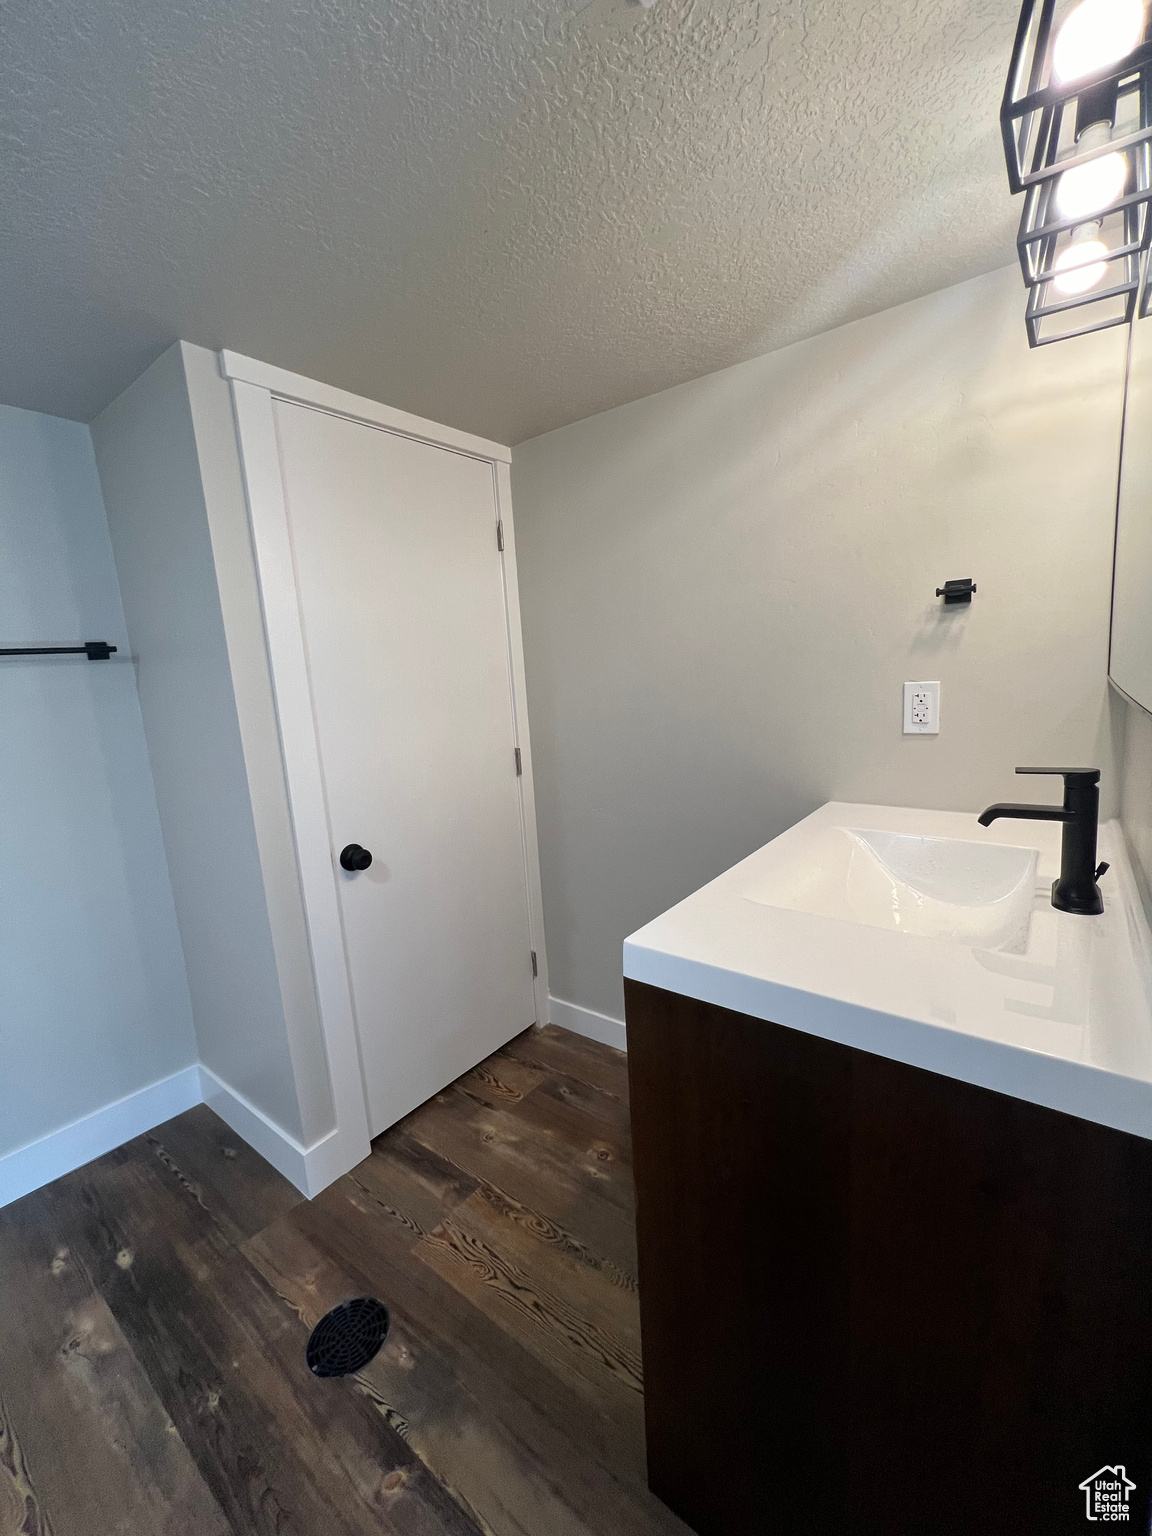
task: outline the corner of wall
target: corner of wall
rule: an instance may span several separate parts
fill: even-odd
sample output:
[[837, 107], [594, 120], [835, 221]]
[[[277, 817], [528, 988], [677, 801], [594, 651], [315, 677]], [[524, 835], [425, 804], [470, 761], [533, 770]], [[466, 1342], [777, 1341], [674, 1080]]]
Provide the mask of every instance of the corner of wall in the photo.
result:
[[3, 662], [3, 785], [6, 813], [0, 826], [0, 855], [6, 894], [0, 969], [2, 1068], [0, 1072], [0, 1205], [108, 1149], [107, 1136], [137, 1135], [148, 1118], [179, 1102], [195, 1072], [196, 1044], [186, 973], [104, 501], [88, 426], [34, 411], [0, 406], [0, 587], [6, 632], [21, 644], [76, 644], [87, 636], [108, 640], [117, 654], [94, 666], [79, 657], [13, 657]]
[[137, 673], [140, 699], [191, 995], [200, 1060], [215, 1082], [273, 1126], [289, 1150], [323, 1138], [327, 1075], [302, 1082], [281, 994], [280, 955], [272, 932], [262, 850], [255, 823], [261, 796], [253, 794], [223, 609], [233, 578], [230, 549], [217, 553], [208, 503], [220, 500], [209, 468], [235, 450], [230, 418], [203, 426], [191, 402], [201, 403], [196, 350], [177, 342], [95, 420], [92, 434]]

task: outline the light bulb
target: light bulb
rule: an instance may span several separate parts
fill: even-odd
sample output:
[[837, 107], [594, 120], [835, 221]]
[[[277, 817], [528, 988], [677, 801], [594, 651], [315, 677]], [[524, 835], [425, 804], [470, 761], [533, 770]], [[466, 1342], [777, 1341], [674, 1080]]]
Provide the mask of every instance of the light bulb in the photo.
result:
[[1053, 286], [1064, 296], [1074, 296], [1088, 291], [1098, 283], [1106, 272], [1106, 259], [1110, 252], [1102, 239], [1079, 239], [1069, 244], [1054, 263]]
[[1066, 84], [1121, 60], [1137, 46], [1144, 31], [1144, 7], [1140, 0], [1082, 0], [1068, 16], [1058, 32], [1053, 49], [1053, 72], [1058, 83]]
[[1056, 209], [1063, 219], [1078, 219], [1102, 211], [1122, 195], [1127, 179], [1127, 163], [1125, 157], [1116, 151], [1065, 171], [1058, 180], [1055, 192]]

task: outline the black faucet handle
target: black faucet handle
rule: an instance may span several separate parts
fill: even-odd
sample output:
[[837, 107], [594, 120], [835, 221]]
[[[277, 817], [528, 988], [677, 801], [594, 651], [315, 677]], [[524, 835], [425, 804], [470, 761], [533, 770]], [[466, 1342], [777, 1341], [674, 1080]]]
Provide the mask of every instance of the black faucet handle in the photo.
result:
[[1101, 770], [1097, 768], [1021, 766], [1014, 769], [1017, 775], [1053, 775], [1062, 776], [1066, 783], [1079, 784], [1094, 784], [1100, 782]]

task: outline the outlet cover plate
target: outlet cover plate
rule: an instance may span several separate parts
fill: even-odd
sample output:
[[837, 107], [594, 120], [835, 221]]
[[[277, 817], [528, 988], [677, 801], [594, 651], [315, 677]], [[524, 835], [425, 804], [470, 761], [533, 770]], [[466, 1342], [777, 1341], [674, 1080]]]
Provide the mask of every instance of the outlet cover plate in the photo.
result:
[[903, 734], [938, 734], [940, 727], [940, 681], [923, 681], [919, 682], [905, 682], [903, 686]]

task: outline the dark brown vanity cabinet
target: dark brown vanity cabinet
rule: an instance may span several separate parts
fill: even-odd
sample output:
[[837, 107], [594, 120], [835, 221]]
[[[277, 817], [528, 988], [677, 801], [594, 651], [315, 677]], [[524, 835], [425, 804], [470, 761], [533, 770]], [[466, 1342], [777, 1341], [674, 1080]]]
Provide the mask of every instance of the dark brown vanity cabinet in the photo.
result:
[[1147, 1534], [1152, 1494], [1152, 1141], [630, 980], [625, 983], [636, 1185], [649, 1482], [654, 1492], [702, 1536], [1050, 1536], [1093, 1529], [1087, 1517]]

